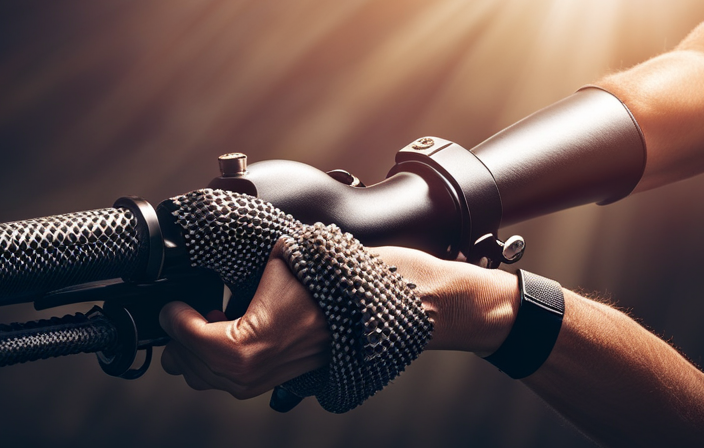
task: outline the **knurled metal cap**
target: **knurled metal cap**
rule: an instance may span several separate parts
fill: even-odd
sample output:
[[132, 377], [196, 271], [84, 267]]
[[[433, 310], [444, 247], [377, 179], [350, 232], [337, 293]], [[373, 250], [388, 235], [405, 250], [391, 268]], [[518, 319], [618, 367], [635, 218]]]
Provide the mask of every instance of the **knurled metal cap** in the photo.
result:
[[247, 169], [247, 156], [242, 153], [228, 153], [218, 157], [220, 172], [223, 177], [234, 177], [244, 175]]

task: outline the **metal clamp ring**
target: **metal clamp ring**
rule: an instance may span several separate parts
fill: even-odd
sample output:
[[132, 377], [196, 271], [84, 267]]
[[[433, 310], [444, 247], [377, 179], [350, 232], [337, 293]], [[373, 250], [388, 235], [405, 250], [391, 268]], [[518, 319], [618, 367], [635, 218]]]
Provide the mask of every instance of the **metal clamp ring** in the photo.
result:
[[112, 206], [116, 208], [124, 208], [133, 212], [137, 218], [138, 222], [138, 229], [142, 234], [146, 228], [148, 242], [148, 256], [146, 265], [143, 271], [135, 273], [133, 277], [125, 280], [136, 282], [151, 282], [155, 281], [160, 277], [164, 260], [164, 241], [156, 212], [149, 202], [141, 198], [134, 196], [120, 197]]

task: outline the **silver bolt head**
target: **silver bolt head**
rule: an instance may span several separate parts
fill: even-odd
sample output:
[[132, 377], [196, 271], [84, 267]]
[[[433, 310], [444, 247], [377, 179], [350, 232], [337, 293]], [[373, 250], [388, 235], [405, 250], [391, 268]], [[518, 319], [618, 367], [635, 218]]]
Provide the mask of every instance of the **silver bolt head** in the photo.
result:
[[517, 259], [522, 256], [525, 249], [525, 242], [523, 238], [518, 235], [514, 235], [507, 239], [504, 245], [502, 252], [503, 257], [507, 260], [512, 261]]
[[411, 145], [412, 148], [416, 150], [424, 150], [434, 146], [435, 143], [433, 139], [429, 137], [424, 137], [419, 139]]

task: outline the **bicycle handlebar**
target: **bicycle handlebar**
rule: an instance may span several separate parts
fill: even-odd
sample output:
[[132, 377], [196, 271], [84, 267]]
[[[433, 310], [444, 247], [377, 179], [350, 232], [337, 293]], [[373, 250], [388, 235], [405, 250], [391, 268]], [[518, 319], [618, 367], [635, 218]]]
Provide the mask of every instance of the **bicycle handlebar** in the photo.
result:
[[[469, 151], [452, 142], [434, 137], [420, 138], [397, 153], [395, 164], [386, 180], [366, 188], [349, 173], [338, 171], [332, 177], [304, 164], [285, 161], [260, 162], [247, 168], [244, 154], [231, 154], [221, 157], [221, 176], [213, 180], [208, 187], [257, 196], [306, 224], [333, 223], [367, 245], [400, 245], [420, 249], [439, 257], [454, 258], [461, 252], [468, 261], [488, 268], [520, 260], [525, 244], [519, 236], [503, 242], [496, 238], [500, 226], [558, 210], [595, 201], [604, 204], [623, 198], [634, 188], [643, 172], [645, 153], [642, 132], [626, 107], [615, 96], [597, 89], [585, 89], [530, 116]], [[189, 303], [203, 313], [219, 307], [223, 296], [223, 283], [211, 269], [193, 268], [167, 200], [155, 212], [145, 201], [134, 199], [118, 200], [118, 207], [4, 224], [0, 224], [0, 305], [33, 300], [37, 308], [104, 299], [106, 315], [116, 324], [118, 334], [117, 355], [101, 357], [102, 368], [109, 374], [134, 378], [144, 370], [130, 371], [136, 350], [167, 342], [158, 322], [158, 312], [166, 301], [199, 298]], [[245, 312], [249, 297], [243, 294], [228, 309], [232, 319]], [[256, 286], [258, 276], [249, 283]]]
[[144, 262], [147, 252], [139, 237], [138, 221], [131, 210], [108, 208], [0, 224], [0, 271], [3, 277], [0, 283], [0, 305], [32, 300], [42, 293], [72, 285], [113, 278], [128, 277], [134, 274]]

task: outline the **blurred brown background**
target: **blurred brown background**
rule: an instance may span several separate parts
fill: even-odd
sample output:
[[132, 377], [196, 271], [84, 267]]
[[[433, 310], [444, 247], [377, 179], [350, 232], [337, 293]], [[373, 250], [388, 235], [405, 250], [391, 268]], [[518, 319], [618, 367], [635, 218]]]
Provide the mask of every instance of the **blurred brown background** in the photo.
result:
[[[515, 121], [611, 71], [622, 69], [669, 49], [704, 18], [704, 4], [700, 0], [500, 1], [425, 0], [325, 1], [179, 0], [27, 0], [0, 5], [0, 222], [111, 205], [116, 197], [135, 193], [154, 201], [203, 186], [217, 173], [216, 155], [237, 150], [248, 153], [251, 161], [279, 158], [298, 160], [323, 169], [346, 168], [368, 184], [382, 180], [398, 149], [421, 135], [439, 135], [470, 147]], [[129, 382], [104, 376], [93, 356], [85, 355], [0, 369], [0, 446], [245, 446], [250, 447], [593, 446], [520, 383], [512, 381], [472, 355], [457, 353], [425, 353], [396, 383], [354, 411], [341, 416], [324, 413], [312, 399], [285, 416], [269, 410], [267, 396], [241, 403], [219, 392], [195, 392], [156, 365], [140, 380]], [[502, 232], [523, 234], [529, 249], [520, 266], [560, 281], [564, 286], [608, 294], [656, 332], [670, 338], [699, 364], [704, 353], [704, 303], [700, 293], [704, 246], [704, 178], [696, 178], [604, 207], [586, 206], [517, 225]], [[0, 308], [0, 323], [35, 318], [30, 305]]]

